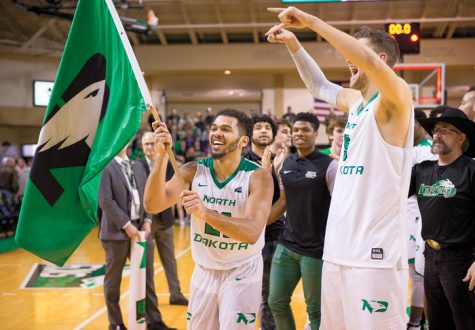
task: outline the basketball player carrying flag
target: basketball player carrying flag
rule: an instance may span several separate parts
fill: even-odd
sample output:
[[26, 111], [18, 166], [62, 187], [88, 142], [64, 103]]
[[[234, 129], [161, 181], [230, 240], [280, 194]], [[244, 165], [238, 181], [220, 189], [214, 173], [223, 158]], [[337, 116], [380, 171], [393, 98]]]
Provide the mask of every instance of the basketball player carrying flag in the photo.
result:
[[[275, 26], [267, 32], [269, 42], [286, 44], [304, 82], [313, 95], [349, 113], [327, 225], [323, 258], [324, 262], [322, 280], [322, 314], [321, 329], [404, 329], [406, 325], [405, 307], [407, 291], [406, 201], [411, 170], [413, 134], [412, 94], [406, 82], [395, 74], [391, 68], [400, 57], [397, 42], [385, 32], [364, 27], [353, 37], [294, 7], [268, 9], [278, 15], [281, 24]], [[328, 81], [319, 67], [300, 44], [294, 35], [284, 28], [307, 28], [312, 29], [332, 45], [347, 61], [351, 75], [349, 88], [343, 88]]]
[[[170, 181], [164, 182], [168, 158], [163, 144], [172, 144], [171, 136], [165, 125], [158, 122], [154, 123], [158, 155], [147, 182], [144, 201], [145, 208], [152, 213], [157, 213], [175, 204], [180, 199], [187, 212], [191, 215], [191, 244], [192, 256], [196, 265], [191, 281], [191, 294], [188, 313], [188, 328], [201, 330], [212, 329], [254, 329], [261, 298], [263, 264], [261, 254], [264, 243], [264, 228], [272, 206], [273, 184], [271, 175], [256, 164], [241, 156], [242, 149], [248, 144], [251, 135], [252, 121], [245, 113], [231, 109], [226, 109], [217, 113], [211, 125], [209, 137], [212, 157], [196, 162], [188, 162], [179, 169], [186, 187], [182, 187], [176, 174]], [[191, 185], [191, 190], [184, 189]]]

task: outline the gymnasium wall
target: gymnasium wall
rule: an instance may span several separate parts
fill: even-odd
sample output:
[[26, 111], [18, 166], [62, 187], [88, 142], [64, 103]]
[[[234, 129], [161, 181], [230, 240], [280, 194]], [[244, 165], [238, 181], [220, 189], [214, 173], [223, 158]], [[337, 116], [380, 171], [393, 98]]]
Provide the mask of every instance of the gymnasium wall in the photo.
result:
[[[244, 110], [253, 108], [260, 111], [282, 115], [289, 104], [296, 111], [305, 111], [311, 108], [313, 100], [307, 92], [297, 73], [286, 49], [283, 45], [258, 44], [239, 44], [217, 45], [205, 45], [137, 46], [135, 50], [140, 66], [144, 73], [155, 103], [159, 104], [159, 96], [162, 91], [166, 92], [168, 110], [175, 106], [180, 112], [185, 111], [205, 110], [209, 105], [215, 110], [225, 106], [232, 106]], [[45, 109], [32, 107], [32, 80], [54, 80], [60, 59], [56, 57], [40, 56], [10, 55], [0, 54], [0, 140], [6, 139], [18, 144], [36, 142]], [[475, 57], [472, 52], [475, 47], [475, 39], [444, 39], [440, 40], [422, 40], [421, 54], [404, 56], [404, 63], [418, 63], [439, 62], [446, 63], [446, 83], [448, 95], [448, 104], [458, 107], [465, 87], [475, 84]], [[349, 78], [344, 59], [327, 44], [327, 43], [304, 43], [309, 53], [316, 58], [323, 68], [328, 78], [332, 80], [345, 81]], [[232, 75], [224, 75], [224, 70], [232, 70]]]

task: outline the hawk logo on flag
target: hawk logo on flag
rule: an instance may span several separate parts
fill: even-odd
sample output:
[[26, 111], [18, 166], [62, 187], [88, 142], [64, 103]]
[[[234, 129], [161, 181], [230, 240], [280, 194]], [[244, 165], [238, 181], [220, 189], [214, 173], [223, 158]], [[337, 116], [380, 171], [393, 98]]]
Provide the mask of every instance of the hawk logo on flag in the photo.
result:
[[144, 112], [152, 103], [145, 81], [112, 0], [79, 0], [60, 64], [38, 141], [38, 148], [35, 155], [20, 212], [15, 239], [19, 246], [61, 267], [88, 233], [97, 225], [98, 193], [103, 169], [131, 139], [137, 132]]
[[85, 166], [88, 160], [98, 123], [104, 116], [107, 108], [109, 97], [109, 89], [105, 82], [106, 72], [106, 59], [100, 54], [95, 54], [87, 61], [63, 94], [61, 99], [66, 103], [60, 108], [57, 103], [45, 119], [39, 138], [37, 151], [30, 175], [31, 179], [50, 205], [54, 205], [65, 190], [51, 172], [52, 169], [76, 166]]

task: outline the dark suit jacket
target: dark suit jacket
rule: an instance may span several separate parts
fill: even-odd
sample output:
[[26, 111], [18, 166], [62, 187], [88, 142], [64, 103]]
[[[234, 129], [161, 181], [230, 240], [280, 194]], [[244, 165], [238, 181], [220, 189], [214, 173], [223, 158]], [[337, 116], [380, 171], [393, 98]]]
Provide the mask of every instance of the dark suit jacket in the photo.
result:
[[[174, 225], [174, 217], [173, 212], [171, 207], [159, 213], [152, 215], [152, 220], [154, 225], [158, 225], [162, 229], [166, 229]], [[174, 176], [174, 171], [172, 166], [170, 162], [168, 162], [166, 172], [166, 181], [170, 180]], [[150, 171], [147, 161], [143, 158], [137, 159], [137, 163], [140, 163], [143, 167], [148, 178]]]
[[[133, 198], [132, 193], [129, 188], [121, 165], [113, 159], [105, 168], [102, 175], [99, 193], [99, 206], [102, 211], [99, 238], [102, 240], [129, 240], [129, 238], [122, 228], [130, 219], [130, 212]], [[144, 218], [152, 219], [150, 214], [144, 212], [143, 203], [143, 197], [146, 180], [146, 175], [143, 166], [135, 164], [132, 168], [134, 173], [139, 192], [141, 203], [139, 226], [142, 225]]]

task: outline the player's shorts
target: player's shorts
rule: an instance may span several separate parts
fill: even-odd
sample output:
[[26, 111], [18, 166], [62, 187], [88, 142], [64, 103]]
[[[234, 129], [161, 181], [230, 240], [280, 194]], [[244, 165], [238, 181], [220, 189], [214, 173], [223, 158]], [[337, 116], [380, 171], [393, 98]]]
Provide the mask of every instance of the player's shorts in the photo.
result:
[[425, 251], [425, 243], [421, 235], [422, 225], [422, 221], [419, 221], [418, 225], [418, 229], [416, 238], [416, 242], [415, 263], [415, 270], [419, 275], [424, 276], [425, 264], [424, 249]]
[[263, 267], [262, 257], [260, 255], [253, 260], [237, 268], [226, 270], [215, 270], [209, 269], [196, 265], [191, 280], [191, 292], [187, 316], [187, 328], [193, 330], [213, 330], [256, 329], [256, 325], [261, 298]]
[[338, 265], [324, 261], [322, 273], [322, 318], [320, 330], [369, 330], [373, 329], [398, 330], [405, 329], [407, 322], [406, 307], [407, 297], [408, 275], [407, 269], [398, 270], [394, 268], [389, 269], [357, 268]]
[[413, 263], [415, 258], [416, 248], [416, 241], [418, 229], [418, 225], [421, 221], [419, 212], [409, 212], [408, 210], [407, 216], [407, 220], [408, 220], [407, 224], [408, 240], [408, 255], [409, 263]]

